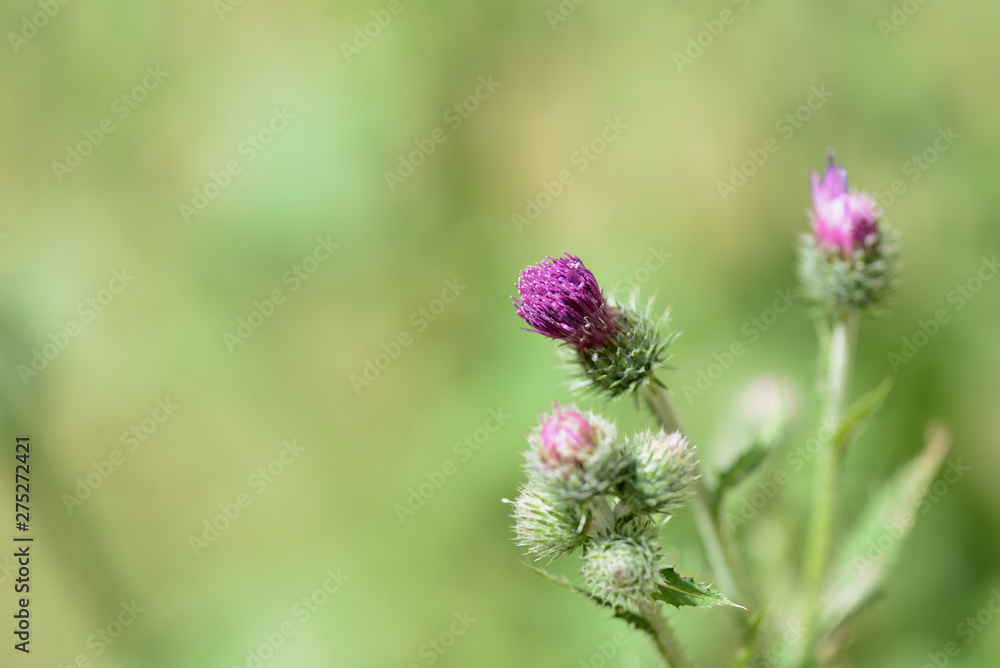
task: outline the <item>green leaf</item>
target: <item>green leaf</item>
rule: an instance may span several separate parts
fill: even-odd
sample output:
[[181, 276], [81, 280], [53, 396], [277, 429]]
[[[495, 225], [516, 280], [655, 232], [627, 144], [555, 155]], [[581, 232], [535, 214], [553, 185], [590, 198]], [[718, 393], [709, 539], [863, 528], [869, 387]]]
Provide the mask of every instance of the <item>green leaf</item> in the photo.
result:
[[[678, 607], [685, 606], [706, 606], [723, 605], [744, 608], [731, 602], [723, 595], [688, 578], [684, 578], [675, 572], [673, 568], [665, 568], [661, 572], [666, 581], [655, 599]], [[656, 639], [656, 631], [645, 616], [615, 606], [581, 587], [575, 585], [566, 578], [529, 563], [522, 561], [521, 563], [544, 579], [559, 587], [587, 598], [601, 606], [612, 610], [615, 617], [625, 621], [637, 629], [646, 632]]]
[[585, 590], [571, 583], [566, 577], [552, 573], [547, 570], [529, 563], [522, 560], [521, 563], [541, 577], [549, 582], [569, 591], [582, 595], [589, 598], [592, 598], [591, 594]]
[[886, 576], [898, 558], [904, 538], [915, 523], [919, 509], [928, 488], [934, 480], [950, 446], [950, 434], [941, 424], [933, 424], [928, 427], [925, 447], [919, 455], [906, 465], [886, 484], [862, 515], [858, 523], [845, 540], [826, 596], [819, 626], [828, 636], [878, 596]]
[[758, 439], [733, 462], [730, 466], [720, 473], [714, 500], [717, 509], [727, 493], [748, 478], [763, 462], [771, 451], [773, 443]]
[[784, 401], [781, 401], [778, 408], [763, 427], [753, 443], [724, 470], [720, 474], [714, 497], [714, 506], [713, 511], [716, 515], [726, 494], [744, 481], [755, 472], [764, 461], [779, 441], [783, 433], [787, 419], [787, 411]]
[[839, 424], [833, 436], [832, 441], [835, 451], [841, 453], [845, 452], [855, 440], [866, 423], [882, 405], [892, 386], [892, 379], [887, 377], [879, 386], [864, 396], [851, 406]]
[[635, 628], [656, 637], [656, 631], [644, 616], [629, 611], [625, 609], [616, 607], [610, 603], [581, 587], [574, 585], [566, 577], [552, 573], [542, 568], [521, 560], [521, 563], [544, 579], [555, 585], [589, 599], [601, 606], [612, 610], [615, 617], [625, 621]]
[[728, 600], [724, 595], [691, 579], [681, 576], [672, 568], [665, 568], [661, 572], [666, 581], [654, 598], [658, 600], [677, 607], [688, 606], [695, 606], [702, 607], [707, 606], [722, 605], [745, 608]]

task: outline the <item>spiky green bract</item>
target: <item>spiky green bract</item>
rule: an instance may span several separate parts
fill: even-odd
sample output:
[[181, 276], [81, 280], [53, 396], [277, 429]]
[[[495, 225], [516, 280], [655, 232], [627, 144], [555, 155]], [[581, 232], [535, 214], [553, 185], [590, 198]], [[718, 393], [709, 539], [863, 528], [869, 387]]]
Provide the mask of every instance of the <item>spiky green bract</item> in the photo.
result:
[[633, 512], [624, 517], [617, 518], [615, 524], [613, 532], [608, 533], [607, 536], [622, 538], [647, 539], [655, 543], [662, 524], [655, 521], [648, 515], [642, 514], [636, 514]]
[[539, 490], [526, 485], [515, 502], [513, 515], [518, 546], [527, 547], [527, 553], [539, 559], [544, 558], [551, 560], [569, 553], [585, 542], [586, 536], [583, 530], [585, 522], [580, 508], [558, 503]]
[[540, 426], [529, 435], [528, 440], [531, 446], [526, 452], [526, 470], [531, 486], [558, 506], [581, 506], [592, 499], [608, 493], [622, 483], [626, 475], [629, 463], [621, 446], [616, 443], [616, 431], [612, 422], [590, 412], [581, 413], [590, 425], [594, 446], [585, 457], [576, 460], [554, 461], [543, 458], [542, 426], [549, 420], [544, 416], [540, 421]]
[[661, 429], [657, 432], [647, 431], [637, 433], [625, 446], [634, 462], [633, 473], [624, 489], [624, 498], [631, 507], [641, 512], [673, 514], [687, 501], [691, 486], [696, 480], [696, 450], [680, 432], [668, 433]]
[[802, 234], [799, 249], [799, 264], [798, 271], [804, 294], [823, 305], [833, 314], [840, 314], [852, 309], [863, 311], [876, 311], [887, 302], [896, 289], [898, 281], [899, 233], [880, 221], [877, 234], [870, 236], [875, 242], [853, 251], [846, 259], [839, 248], [830, 248], [820, 245], [813, 234]]
[[666, 349], [678, 334], [669, 332], [669, 310], [658, 316], [654, 316], [652, 299], [641, 311], [637, 306], [637, 298], [634, 294], [627, 305], [618, 304], [614, 299], [610, 300], [615, 325], [616, 335], [597, 348], [586, 350], [567, 347], [567, 358], [578, 364], [582, 373], [571, 385], [575, 390], [589, 390], [616, 398], [624, 394], [633, 394], [651, 379], [668, 358]]
[[599, 537], [587, 545], [581, 566], [581, 571], [587, 585], [595, 595], [616, 607], [637, 611], [642, 603], [651, 601], [665, 581], [660, 571], [666, 567], [661, 548], [655, 540], [641, 534], [633, 537]]

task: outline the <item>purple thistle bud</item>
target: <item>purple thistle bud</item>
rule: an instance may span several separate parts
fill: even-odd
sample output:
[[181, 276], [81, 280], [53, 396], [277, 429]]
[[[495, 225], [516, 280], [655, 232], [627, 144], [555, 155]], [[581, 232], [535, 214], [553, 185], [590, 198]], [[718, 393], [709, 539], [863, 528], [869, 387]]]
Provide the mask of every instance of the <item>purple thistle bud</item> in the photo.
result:
[[548, 258], [521, 271], [517, 286], [520, 299], [512, 299], [517, 307], [517, 313], [534, 329], [530, 330], [551, 338], [563, 340], [583, 351], [598, 348], [617, 334], [613, 314], [594, 276], [577, 257], [564, 253], [565, 257]]
[[838, 248], [846, 258], [856, 250], [873, 246], [877, 240], [879, 215], [874, 199], [866, 193], [848, 192], [846, 170], [834, 164], [834, 155], [832, 149], [828, 153], [828, 165], [822, 179], [814, 171], [811, 175], [811, 186], [814, 211], [810, 212], [814, 232], [820, 244], [828, 248]]
[[583, 461], [596, 447], [594, 431], [586, 418], [571, 406], [564, 410], [556, 405], [555, 411], [542, 422], [540, 438], [542, 461], [548, 464], [561, 465]]

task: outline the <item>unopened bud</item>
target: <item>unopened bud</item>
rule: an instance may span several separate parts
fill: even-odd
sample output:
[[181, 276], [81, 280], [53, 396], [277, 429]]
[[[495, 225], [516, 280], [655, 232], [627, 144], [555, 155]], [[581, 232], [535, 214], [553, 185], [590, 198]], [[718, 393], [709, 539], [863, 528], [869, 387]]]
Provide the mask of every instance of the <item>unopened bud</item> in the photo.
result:
[[664, 583], [661, 571], [664, 566], [661, 548], [654, 540], [642, 536], [638, 537], [598, 539], [588, 546], [580, 567], [587, 585], [596, 596], [616, 607], [636, 609], [644, 602], [649, 601]]
[[538, 558], [554, 559], [570, 552], [584, 542], [585, 536], [582, 531], [584, 525], [575, 515], [571, 508], [557, 502], [538, 490], [525, 488], [514, 503], [514, 511], [515, 529], [518, 545], [527, 548], [527, 553]]
[[627, 493], [629, 504], [642, 511], [672, 514], [686, 501], [689, 488], [697, 478], [695, 471], [696, 463], [695, 450], [680, 432], [667, 433], [662, 430], [656, 433], [646, 431], [637, 434], [630, 444], [635, 466], [633, 479]]

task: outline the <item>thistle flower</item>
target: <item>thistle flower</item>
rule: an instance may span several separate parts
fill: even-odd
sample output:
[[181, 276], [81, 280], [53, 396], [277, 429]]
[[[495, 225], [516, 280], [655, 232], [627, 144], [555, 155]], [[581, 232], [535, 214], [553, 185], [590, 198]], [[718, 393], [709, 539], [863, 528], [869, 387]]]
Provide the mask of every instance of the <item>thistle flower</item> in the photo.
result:
[[810, 214], [815, 235], [821, 245], [828, 248], [839, 248], [844, 257], [849, 257], [855, 250], [874, 246], [878, 239], [878, 222], [880, 218], [874, 199], [866, 193], [848, 192], [846, 170], [834, 163], [834, 154], [832, 148], [828, 153], [828, 165], [822, 180], [816, 172], [811, 173], [811, 183], [813, 210]]
[[636, 509], [645, 512], [672, 514], [686, 502], [690, 486], [697, 480], [695, 450], [680, 432], [666, 433], [662, 429], [656, 433], [648, 431], [636, 434], [629, 444], [634, 464], [634, 472], [626, 491], [627, 502]]
[[659, 319], [652, 317], [652, 303], [641, 313], [633, 302], [626, 307], [606, 298], [594, 276], [577, 257], [566, 254], [558, 259], [549, 258], [522, 270], [517, 284], [519, 299], [512, 298], [518, 314], [530, 326], [532, 331], [564, 342], [583, 372], [581, 381], [574, 386], [580, 389], [592, 388], [606, 392], [613, 398], [625, 393], [633, 393], [650, 380], [666, 359], [665, 350], [675, 335], [663, 336], [659, 329], [668, 322], [668, 314]]
[[520, 301], [514, 300], [518, 315], [533, 327], [533, 331], [548, 337], [565, 341], [582, 351], [600, 347], [615, 335], [616, 331], [611, 310], [594, 276], [577, 257], [564, 253], [565, 257], [551, 258], [521, 270], [517, 285]]
[[835, 164], [832, 149], [828, 154], [828, 165], [822, 178], [815, 172], [811, 175], [813, 210], [809, 213], [814, 233], [803, 235], [799, 250], [799, 273], [804, 293], [833, 312], [874, 310], [881, 306], [895, 289], [898, 275], [898, 235], [883, 222], [871, 195], [848, 190], [846, 170]]
[[588, 545], [581, 564], [581, 571], [587, 585], [597, 597], [616, 607], [636, 610], [643, 603], [651, 600], [665, 582], [661, 572], [666, 566], [661, 548], [656, 541], [645, 536], [630, 537], [611, 537], [599, 538]]
[[581, 412], [571, 405], [564, 409], [556, 406], [552, 414], [541, 416], [538, 427], [527, 437], [531, 447], [525, 453], [529, 483], [557, 505], [579, 506], [596, 497], [604, 494], [623, 481], [628, 463], [623, 451], [616, 443], [616, 430], [612, 423], [590, 412]]

